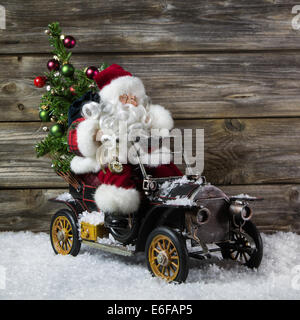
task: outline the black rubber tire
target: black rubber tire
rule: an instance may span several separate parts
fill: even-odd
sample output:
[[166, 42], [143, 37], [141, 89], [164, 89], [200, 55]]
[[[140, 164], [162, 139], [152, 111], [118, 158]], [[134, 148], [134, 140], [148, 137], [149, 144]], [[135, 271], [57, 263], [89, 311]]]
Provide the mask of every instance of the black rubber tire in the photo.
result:
[[136, 239], [138, 234], [139, 228], [139, 222], [134, 220], [133, 223], [132, 228], [125, 229], [109, 228], [110, 232], [116, 241], [117, 241], [125, 245], [133, 243]]
[[52, 216], [50, 227], [50, 236], [51, 244], [53, 249], [56, 254], [60, 253], [56, 250], [55, 245], [53, 239], [52, 228], [53, 230], [55, 220], [59, 217], [66, 217], [71, 225], [72, 230], [73, 240], [70, 252], [68, 254], [73, 256], [77, 256], [80, 250], [81, 246], [81, 241], [79, 235], [77, 218], [73, 212], [67, 209], [61, 209]]
[[[258, 268], [260, 265], [262, 260], [263, 254], [263, 244], [261, 236], [259, 231], [256, 227], [254, 223], [251, 221], [247, 221], [243, 227], [242, 228], [245, 233], [252, 238], [255, 244], [256, 249], [254, 253], [251, 256], [249, 260], [244, 265], [250, 268]], [[229, 248], [225, 245], [221, 245], [221, 253], [223, 258], [226, 259], [232, 259], [231, 254], [230, 256]]]
[[176, 248], [178, 255], [179, 259], [179, 270], [176, 278], [169, 282], [175, 282], [180, 283], [185, 282], [188, 275], [189, 269], [189, 257], [185, 241], [181, 234], [168, 227], [161, 226], [154, 229], [149, 235], [146, 242], [145, 249], [145, 253], [147, 265], [149, 270], [153, 276], [156, 276], [152, 269], [150, 261], [150, 248], [152, 241], [157, 236], [161, 235], [166, 237], [170, 239], [173, 243]]

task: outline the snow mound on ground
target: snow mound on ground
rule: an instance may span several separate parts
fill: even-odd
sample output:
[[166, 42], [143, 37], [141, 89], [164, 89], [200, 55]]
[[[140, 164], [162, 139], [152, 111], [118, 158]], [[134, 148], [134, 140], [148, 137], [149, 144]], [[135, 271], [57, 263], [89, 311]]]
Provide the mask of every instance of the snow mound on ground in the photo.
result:
[[190, 260], [190, 272], [186, 283], [180, 285], [168, 284], [160, 279], [151, 277], [147, 269], [143, 253], [133, 257], [119, 256], [93, 249], [83, 245], [78, 257], [55, 255], [50, 244], [49, 235], [42, 233], [36, 234], [29, 232], [1, 232], [0, 237], [0, 276], [6, 275], [5, 288], [0, 287], [0, 299], [151, 299], [172, 299], [176, 300], [191, 299], [300, 299], [299, 267], [300, 263], [300, 236], [292, 233], [279, 233], [272, 235], [262, 235], [264, 244], [264, 256], [261, 266], [258, 270], [251, 270], [230, 261], [226, 261], [215, 258], [204, 261]]

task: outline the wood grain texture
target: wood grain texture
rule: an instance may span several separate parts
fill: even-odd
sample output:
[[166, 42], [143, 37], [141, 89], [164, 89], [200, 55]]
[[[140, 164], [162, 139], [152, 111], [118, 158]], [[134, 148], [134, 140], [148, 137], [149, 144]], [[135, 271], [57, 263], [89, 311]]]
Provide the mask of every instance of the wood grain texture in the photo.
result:
[[35, 123], [1, 123], [0, 128], [0, 187], [8, 188], [19, 187], [38, 188], [49, 187], [63, 187], [66, 185], [61, 178], [56, 175], [51, 167], [50, 160], [46, 157], [36, 158], [34, 145], [46, 136], [42, 129], [45, 124]]
[[264, 198], [263, 201], [250, 202], [250, 205], [253, 210], [253, 222], [256, 223], [261, 231], [268, 233], [276, 231], [293, 232], [300, 234], [300, 198], [299, 194], [300, 190], [300, 185], [294, 185], [286, 184], [284, 185], [256, 185], [234, 186], [221, 186], [220, 188], [225, 191], [226, 194], [233, 195], [244, 193], [255, 196]]
[[205, 161], [204, 166], [204, 173], [212, 183], [219, 184], [251, 184], [284, 183], [300, 183], [300, 167], [299, 146], [300, 122], [299, 118], [290, 119], [284, 118], [278, 119], [240, 119], [196, 120], [193, 121], [183, 120], [176, 122], [177, 126], [181, 128], [204, 128], [204, 157]]
[[56, 0], [50, 2], [46, 0], [29, 0], [25, 2], [21, 0], [7, 0], [0, 2], [6, 9], [7, 30], [0, 30], [0, 53], [48, 52], [47, 44], [43, 36], [43, 32], [48, 23], [55, 21], [59, 18], [65, 34], [72, 34], [80, 41], [74, 52], [133, 52], [170, 51], [239, 50], [284, 49], [300, 48], [298, 31], [291, 28], [291, 21], [294, 16], [291, 12], [293, 6], [300, 2], [285, 0], [255, 0], [223, 1], [213, 0], [207, 1], [191, 0], [187, 1], [177, 0], [146, 0], [142, 1], [110, 0], [74, 0], [65, 2]]
[[[300, 130], [300, 118], [286, 119], [229, 119], [207, 120], [178, 120], [175, 127], [189, 129], [203, 128], [205, 143], [205, 162], [204, 173], [210, 182], [217, 184], [234, 184], [300, 183], [300, 161], [299, 152]], [[0, 188], [45, 188], [64, 187], [65, 185], [61, 178], [54, 173], [47, 158], [36, 159], [34, 148], [35, 143], [45, 135], [39, 123], [23, 122], [25, 123], [0, 123]]]
[[63, 205], [50, 202], [47, 200], [55, 197], [67, 190], [28, 189], [26, 190], [0, 190], [0, 201], [2, 209], [0, 215], [0, 231], [15, 231], [28, 230], [36, 232], [49, 232], [51, 216], [59, 209], [64, 207]]
[[[235, 195], [243, 192], [251, 195], [263, 197], [266, 200], [258, 202], [251, 203], [254, 213], [253, 220], [262, 232], [270, 233], [276, 231], [288, 231], [300, 233], [300, 185], [263, 185], [249, 185], [247, 186], [219, 186], [229, 195]], [[67, 191], [67, 189], [29, 189], [25, 190], [0, 190], [0, 201], [2, 209], [0, 213], [0, 231], [15, 231], [28, 230], [36, 232], [49, 232], [51, 216], [60, 208], [66, 208], [66, 205], [49, 202], [47, 200]]]
[[[300, 61], [297, 53], [267, 53], [263, 54], [203, 54], [183, 55], [179, 54], [169, 55], [75, 55], [72, 60], [75, 66], [82, 68], [89, 65], [98, 65], [103, 61], [120, 64], [143, 80], [148, 94], [152, 99], [154, 103], [162, 104], [172, 112], [174, 117], [180, 119], [248, 117], [287, 117], [300, 116]], [[0, 121], [38, 121], [38, 107], [41, 95], [46, 91], [33, 86], [33, 78], [44, 73], [49, 56], [44, 56], [0, 56], [0, 108], [6, 111], [2, 113]]]

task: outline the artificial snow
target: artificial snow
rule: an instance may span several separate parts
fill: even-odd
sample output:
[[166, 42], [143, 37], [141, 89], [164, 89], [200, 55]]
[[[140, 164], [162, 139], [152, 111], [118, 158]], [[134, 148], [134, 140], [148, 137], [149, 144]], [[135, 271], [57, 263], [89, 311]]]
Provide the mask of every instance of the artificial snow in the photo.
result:
[[57, 199], [55, 200], [70, 202], [74, 201], [72, 202], [76, 201], [75, 200], [70, 193], [64, 192], [66, 193], [61, 194], [55, 198]]
[[254, 197], [247, 194], [241, 193], [243, 194], [239, 194], [231, 197], [238, 198], [247, 199], [247, 198], [251, 199], [254, 198]]
[[0, 232], [0, 299], [156, 299], [172, 299], [176, 300], [189, 299], [300, 299], [300, 236], [293, 233], [279, 233], [271, 235], [262, 235], [264, 246], [264, 255], [262, 263], [258, 270], [250, 270], [231, 261], [220, 260], [216, 258], [202, 261], [190, 260], [190, 271], [186, 283], [178, 285], [174, 284], [168, 284], [162, 280], [151, 276], [147, 269], [143, 253], [133, 257], [120, 256], [108, 253], [82, 245], [81, 250], [78, 257], [55, 255], [50, 243], [49, 235], [44, 233], [35, 234], [30, 232]]
[[102, 212], [93, 211], [93, 212], [84, 211], [83, 213], [79, 215], [79, 219], [78, 220], [80, 225], [81, 222], [85, 222], [95, 226], [100, 224], [104, 223], [104, 213]]
[[173, 199], [165, 201], [166, 206], [167, 205], [171, 205], [186, 206], [194, 206], [197, 204], [194, 201], [186, 197], [183, 197], [177, 196], [176, 199]]
[[[124, 248], [124, 246], [119, 242], [115, 240], [111, 234], [108, 234], [110, 235], [106, 238], [99, 238], [98, 236], [97, 241], [98, 243], [111, 246], [112, 245], [118, 247]], [[126, 245], [125, 248], [130, 251], [135, 251], [135, 246], [131, 245]]]
[[185, 175], [177, 179], [173, 179], [165, 181], [160, 187], [160, 190], [161, 196], [165, 196], [169, 194], [171, 190], [172, 190], [178, 185], [186, 184], [187, 183], [191, 182], [187, 177]]

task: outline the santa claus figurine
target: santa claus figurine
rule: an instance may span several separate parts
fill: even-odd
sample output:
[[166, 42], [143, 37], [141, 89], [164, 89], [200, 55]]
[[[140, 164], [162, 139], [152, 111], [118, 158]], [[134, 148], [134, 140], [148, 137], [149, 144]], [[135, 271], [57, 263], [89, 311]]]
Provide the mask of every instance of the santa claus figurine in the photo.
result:
[[[142, 198], [136, 174], [136, 159], [129, 159], [130, 151], [126, 160], [116, 153], [119, 149], [118, 143], [124, 134], [120, 132], [120, 122], [126, 123], [126, 133], [130, 136], [133, 132], [137, 132], [141, 135], [150, 136], [151, 130], [156, 129], [160, 136], [165, 136], [173, 127], [173, 120], [170, 112], [160, 105], [151, 104], [141, 80], [119, 66], [114, 64], [96, 75], [94, 79], [99, 88], [98, 96], [83, 104], [81, 111], [81, 117], [74, 120], [70, 126], [68, 136], [69, 149], [76, 154], [71, 163], [71, 169], [75, 174], [82, 175], [92, 174], [94, 183], [97, 187], [94, 197], [97, 207], [107, 215], [128, 215], [138, 211]], [[182, 174], [170, 160], [170, 151], [161, 148], [151, 152], [150, 157], [148, 151], [140, 152], [140, 159], [144, 163], [149, 174], [155, 177], [177, 176]], [[128, 142], [128, 151], [131, 144]], [[163, 155], [167, 154], [166, 160]]]

